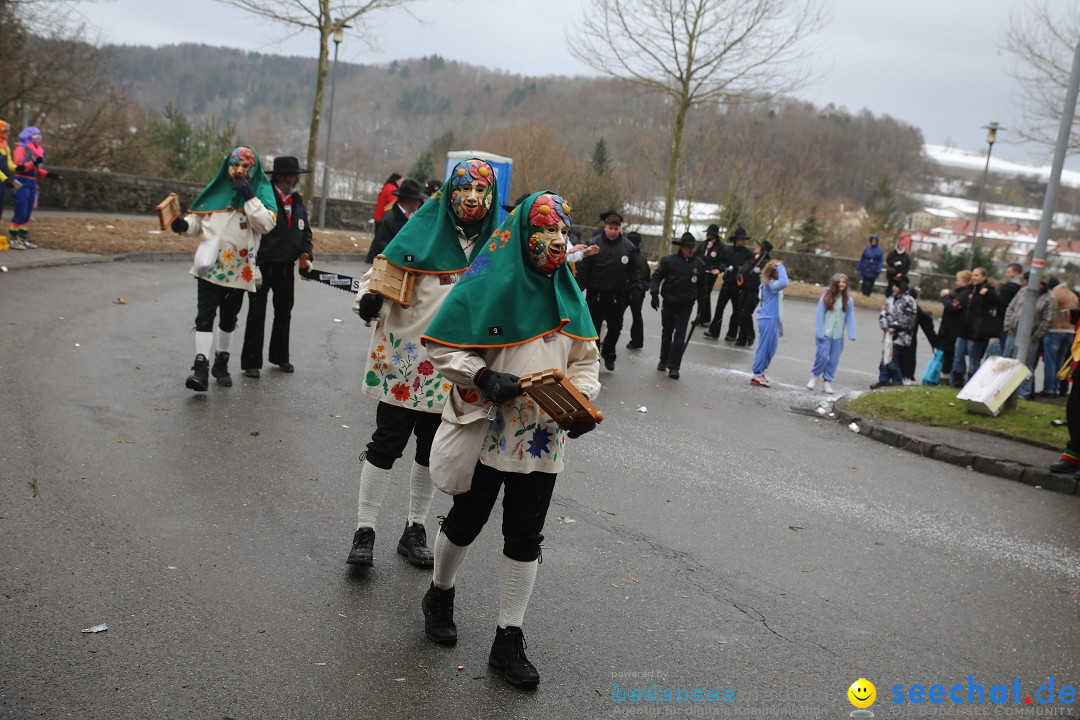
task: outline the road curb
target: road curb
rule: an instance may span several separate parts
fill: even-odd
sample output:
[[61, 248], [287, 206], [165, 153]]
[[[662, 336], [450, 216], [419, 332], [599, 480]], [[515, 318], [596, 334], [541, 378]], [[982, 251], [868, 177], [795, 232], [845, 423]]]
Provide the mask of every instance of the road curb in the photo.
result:
[[1043, 489], [1070, 495], [1080, 495], [1080, 484], [1076, 477], [1056, 475], [1043, 468], [1015, 461], [979, 455], [947, 444], [934, 442], [890, 427], [881, 419], [861, 415], [853, 411], [848, 402], [841, 398], [835, 402], [833, 408], [838, 422], [848, 425], [854, 422], [859, 428], [859, 434], [887, 445], [918, 454], [936, 460], [968, 468], [984, 474], [1011, 480]]

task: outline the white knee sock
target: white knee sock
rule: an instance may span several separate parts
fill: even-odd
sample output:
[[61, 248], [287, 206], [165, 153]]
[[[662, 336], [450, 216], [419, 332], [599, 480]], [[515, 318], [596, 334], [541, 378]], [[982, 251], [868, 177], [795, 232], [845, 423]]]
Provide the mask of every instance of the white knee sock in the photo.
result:
[[500, 590], [499, 627], [521, 627], [523, 622], [528, 603], [534, 586], [538, 563], [537, 561], [525, 562], [515, 561], [503, 555], [500, 570]]
[[434, 554], [433, 583], [437, 588], [445, 590], [455, 587], [456, 573], [466, 556], [470, 546], [459, 546], [448, 540], [445, 534], [439, 530], [434, 546]]
[[231, 332], [224, 332], [219, 327], [216, 331], [216, 352], [228, 352], [230, 346], [233, 333]]
[[430, 477], [429, 468], [414, 462], [412, 466], [410, 481], [411, 486], [408, 523], [415, 523], [424, 524], [429, 511], [435, 489]]
[[376, 520], [389, 484], [391, 470], [377, 467], [365, 460], [361, 469], [358, 505], [358, 514], [357, 529], [364, 527], [374, 528]]
[[210, 359], [213, 346], [213, 332], [197, 332], [195, 334], [195, 349], [197, 355], [201, 354]]

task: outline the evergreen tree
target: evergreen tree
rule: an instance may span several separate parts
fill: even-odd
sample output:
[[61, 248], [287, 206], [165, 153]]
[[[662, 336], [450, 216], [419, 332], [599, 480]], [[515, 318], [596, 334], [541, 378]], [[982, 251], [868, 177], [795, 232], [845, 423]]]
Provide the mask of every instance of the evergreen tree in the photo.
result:
[[892, 235], [903, 228], [903, 215], [898, 206], [896, 196], [887, 178], [883, 178], [871, 189], [864, 202], [864, 208], [868, 214], [864, 229], [869, 231], [864, 234], [878, 234], [884, 237]]
[[602, 136], [597, 141], [592, 152], [591, 159], [591, 166], [594, 173], [601, 176], [606, 174], [610, 168], [610, 160], [605, 140]]
[[824, 234], [817, 218], [817, 209], [813, 208], [810, 214], [804, 221], [799, 231], [800, 239], [794, 244], [793, 249], [798, 252], [811, 252], [821, 246], [824, 241]]
[[[944, 248], [934, 266], [934, 272], [951, 276], [962, 270], [969, 269], [969, 252], [964, 250], [953, 253], [948, 248]], [[998, 278], [999, 274], [992, 251], [977, 245], [975, 247], [973, 267], [983, 267], [987, 272], [988, 277]]]

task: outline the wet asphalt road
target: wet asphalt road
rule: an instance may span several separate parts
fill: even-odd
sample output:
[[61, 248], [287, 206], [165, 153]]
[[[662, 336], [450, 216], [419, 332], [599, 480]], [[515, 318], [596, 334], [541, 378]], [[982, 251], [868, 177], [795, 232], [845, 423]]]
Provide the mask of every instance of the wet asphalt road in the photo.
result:
[[[848, 684], [863, 676], [878, 685], [877, 717], [956, 716], [970, 706], [892, 704], [894, 684], [1021, 683], [1025, 698], [1054, 676], [1055, 687], [1080, 684], [1080, 500], [920, 458], [859, 437], [841, 426], [790, 412], [815, 405], [804, 389], [812, 345], [812, 303], [789, 300], [772, 390], [748, 386], [751, 353], [695, 335], [678, 383], [655, 371], [659, 315], [647, 309], [646, 350], [622, 353], [597, 400], [608, 417], [599, 430], [574, 442], [548, 518], [544, 557], [524, 628], [543, 682], [535, 693], [515, 691], [485, 665], [497, 618], [498, 510], [457, 578], [460, 645], [450, 650], [425, 641], [419, 603], [430, 577], [393, 554], [407, 504], [407, 462], [399, 464], [378, 524], [374, 569], [350, 574], [344, 563], [354, 525], [359, 452], [370, 434], [375, 403], [358, 392], [369, 332], [350, 311], [351, 296], [324, 286], [298, 282], [292, 346], [295, 375], [264, 368], [263, 377], [196, 395], [182, 387], [193, 353], [194, 282], [179, 263], [119, 263], [8, 273], [0, 277], [0, 603], [0, 717], [154, 718], [593, 718], [659, 706], [612, 701], [613, 687], [731, 687], [731, 702], [665, 704], [670, 716], [846, 717]], [[861, 388], [876, 378], [876, 317], [858, 313], [859, 341], [846, 348], [837, 389]], [[427, 530], [432, 537], [450, 499], [437, 493]], [[330, 269], [359, 274], [362, 266], [340, 263]], [[107, 622], [104, 634], [79, 632]]]

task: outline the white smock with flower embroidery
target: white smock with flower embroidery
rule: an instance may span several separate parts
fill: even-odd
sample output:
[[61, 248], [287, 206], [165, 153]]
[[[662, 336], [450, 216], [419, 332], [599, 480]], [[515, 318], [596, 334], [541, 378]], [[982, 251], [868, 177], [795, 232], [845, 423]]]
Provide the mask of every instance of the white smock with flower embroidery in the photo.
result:
[[[443, 301], [454, 286], [460, 274], [444, 274], [416, 273], [410, 307], [406, 309], [397, 303], [384, 299], [371, 340], [362, 381], [364, 394], [378, 398], [382, 402], [431, 413], [441, 413], [450, 389], [450, 383], [434, 369], [420, 338], [436, 315]], [[368, 292], [372, 270], [368, 270], [361, 278], [358, 293], [352, 307], [359, 315], [359, 299]]]
[[188, 274], [220, 286], [254, 292], [258, 289], [257, 253], [263, 236], [274, 228], [276, 221], [276, 214], [265, 207], [258, 197], [245, 201], [242, 211], [231, 209], [217, 212], [188, 214], [185, 218], [189, 228], [182, 234], [207, 238], [220, 237], [217, 262], [201, 276], [193, 266]]
[[[490, 403], [476, 387], [473, 378], [485, 366], [493, 370], [520, 376], [556, 368], [562, 371], [578, 390], [591, 400], [600, 393], [598, 353], [595, 342], [580, 340], [555, 332], [524, 344], [494, 348], [453, 348], [428, 340], [428, 353], [436, 368], [455, 385], [444, 414], [449, 413], [462, 417]], [[564, 466], [566, 431], [540, 410], [528, 396], [524, 394], [497, 407], [480, 450], [479, 462], [501, 471], [526, 474], [533, 472], [560, 473]]]

